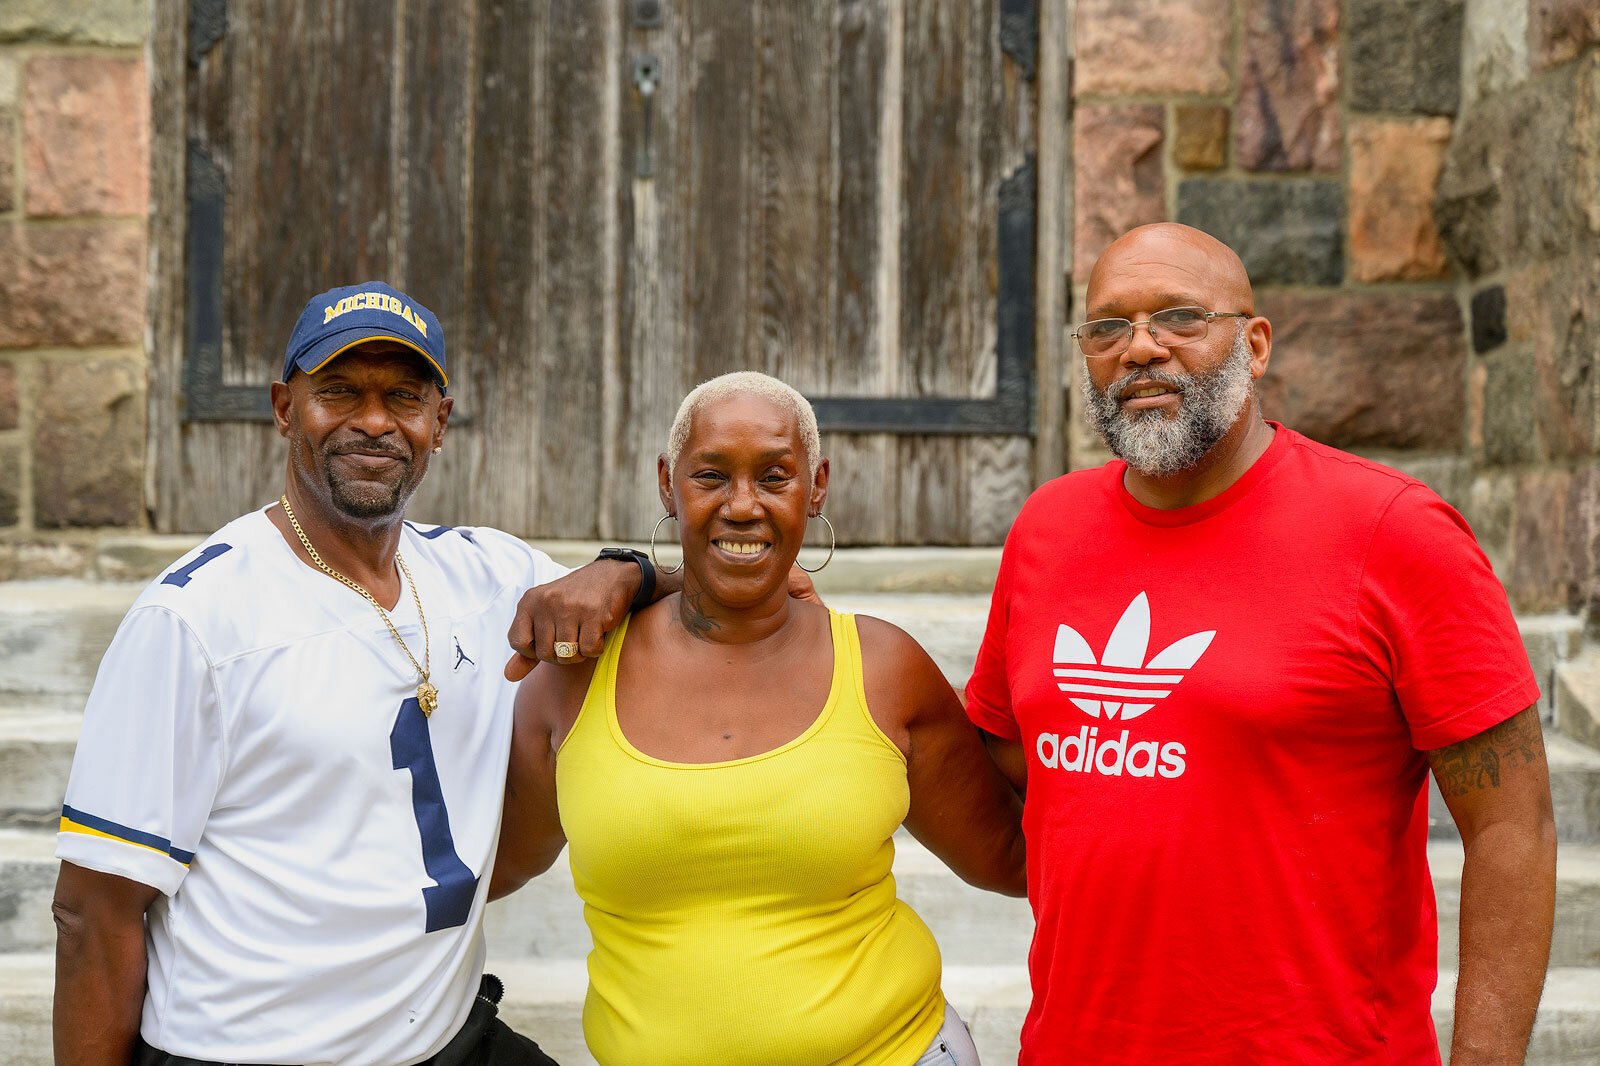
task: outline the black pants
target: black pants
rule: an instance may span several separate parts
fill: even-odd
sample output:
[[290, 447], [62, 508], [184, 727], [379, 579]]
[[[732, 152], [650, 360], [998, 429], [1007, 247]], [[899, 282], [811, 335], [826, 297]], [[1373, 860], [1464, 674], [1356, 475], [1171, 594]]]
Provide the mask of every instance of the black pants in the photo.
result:
[[[558, 1066], [534, 1041], [512, 1030], [496, 1016], [500, 982], [486, 975], [465, 1024], [445, 1048], [417, 1066]], [[224, 1064], [178, 1056], [150, 1047], [141, 1038], [137, 1043], [131, 1066], [233, 1066]]]

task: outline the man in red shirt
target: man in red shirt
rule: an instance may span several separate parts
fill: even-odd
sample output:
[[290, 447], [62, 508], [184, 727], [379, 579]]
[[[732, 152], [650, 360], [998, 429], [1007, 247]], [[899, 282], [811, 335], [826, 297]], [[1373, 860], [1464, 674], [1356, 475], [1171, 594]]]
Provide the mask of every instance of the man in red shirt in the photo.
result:
[[1428, 768], [1437, 776], [1466, 847], [1452, 1066], [1522, 1061], [1542, 986], [1553, 917], [1555, 836], [1534, 681], [1502, 588], [1461, 517], [1420, 482], [1263, 420], [1253, 388], [1271, 358], [1271, 323], [1256, 315], [1245, 267], [1227, 246], [1192, 228], [1162, 223], [1129, 232], [1102, 254], [1089, 281], [1087, 321], [1074, 334], [1084, 355], [1088, 415], [1119, 460], [1049, 482], [1030, 498], [1009, 534], [978, 663], [967, 691], [970, 714], [1025, 799], [1030, 895], [1038, 925], [1029, 960], [1034, 998], [1022, 1035], [1022, 1064], [1438, 1063], [1430, 1010], [1437, 966], [1436, 912], [1426, 857]]

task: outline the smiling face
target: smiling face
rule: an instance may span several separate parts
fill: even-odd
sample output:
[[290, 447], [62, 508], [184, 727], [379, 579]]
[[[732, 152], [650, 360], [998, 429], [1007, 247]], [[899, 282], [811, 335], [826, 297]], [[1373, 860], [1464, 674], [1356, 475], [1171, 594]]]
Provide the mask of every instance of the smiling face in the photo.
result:
[[426, 364], [414, 351], [388, 342], [374, 342], [345, 353], [315, 373], [294, 372], [287, 383], [273, 384], [273, 404], [279, 431], [290, 443], [290, 472], [300, 496], [348, 519], [366, 522], [397, 519], [427, 470], [431, 451], [442, 441], [452, 400], [443, 396]]
[[686, 583], [727, 607], [749, 606], [776, 595], [785, 595], [789, 570], [800, 549], [810, 515], [820, 512], [826, 495], [828, 464], [824, 459], [813, 478], [795, 416], [770, 399], [748, 394], [737, 394], [705, 405], [694, 412], [687, 437], [672, 469], [663, 455], [657, 463], [662, 503], [676, 517], [684, 554]]
[[[1143, 473], [1165, 477], [1195, 467], [1224, 437], [1238, 433], [1252, 411], [1253, 381], [1264, 373], [1270, 353], [1270, 327], [1263, 318], [1214, 320], [1202, 340], [1166, 348], [1152, 340], [1148, 328], [1136, 328], [1130, 348], [1118, 358], [1084, 359], [1084, 382], [1089, 420], [1115, 454]], [[1119, 317], [1142, 323], [1157, 311], [1194, 305], [1212, 311], [1253, 313], [1253, 299], [1243, 265], [1229, 248], [1199, 231], [1170, 223], [1139, 228], [1114, 242], [1098, 260], [1089, 283], [1086, 318]]]

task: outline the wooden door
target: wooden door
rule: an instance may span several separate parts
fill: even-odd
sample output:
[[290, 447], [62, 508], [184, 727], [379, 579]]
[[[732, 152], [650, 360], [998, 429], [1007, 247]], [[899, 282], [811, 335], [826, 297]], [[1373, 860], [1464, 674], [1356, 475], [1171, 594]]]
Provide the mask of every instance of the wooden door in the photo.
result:
[[446, 327], [458, 421], [409, 513], [426, 520], [496, 525], [527, 536], [641, 541], [659, 516], [653, 464], [679, 400], [697, 382], [731, 369], [758, 368], [787, 379], [816, 401], [834, 474], [829, 512], [844, 543], [998, 543], [1031, 485], [1061, 468], [1061, 129], [1040, 133], [1039, 115], [1062, 76], [1041, 77], [1038, 14], [1029, 0], [192, 0], [158, 7], [156, 288], [155, 511], [160, 528], [204, 531], [275, 496], [282, 481], [282, 447], [265, 416], [265, 392], [303, 300], [330, 286], [381, 277], [428, 304]]

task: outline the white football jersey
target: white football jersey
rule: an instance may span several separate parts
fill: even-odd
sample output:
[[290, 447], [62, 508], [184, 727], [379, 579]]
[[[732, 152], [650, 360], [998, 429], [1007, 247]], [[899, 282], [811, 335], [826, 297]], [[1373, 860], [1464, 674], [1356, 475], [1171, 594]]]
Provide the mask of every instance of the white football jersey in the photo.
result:
[[[172, 1054], [226, 1062], [393, 1065], [418, 1061], [438, 1051], [466, 1019], [483, 966], [481, 920], [501, 816], [515, 686], [505, 681], [506, 633], [522, 591], [567, 572], [544, 555], [496, 529], [405, 526], [400, 548], [422, 597], [438, 710], [425, 718], [416, 699], [418, 676], [376, 611], [364, 598], [299, 560], [262, 511], [229, 523], [147, 588], [124, 619], [101, 665], [88, 704], [68, 786], [56, 854], [68, 862], [149, 884], [163, 893], [148, 915], [149, 968], [141, 1035]], [[420, 663], [425, 645], [411, 590], [404, 582], [393, 620]]]

